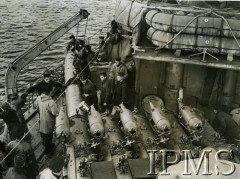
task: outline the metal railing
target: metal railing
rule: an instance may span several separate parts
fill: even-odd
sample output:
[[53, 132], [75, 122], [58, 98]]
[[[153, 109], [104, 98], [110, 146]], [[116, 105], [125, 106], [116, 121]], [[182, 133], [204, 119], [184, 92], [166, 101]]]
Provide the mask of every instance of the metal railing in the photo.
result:
[[[62, 62], [61, 64], [54, 68], [50, 69], [45, 69], [51, 73], [51, 77], [53, 81], [55, 81], [59, 82], [63, 84], [64, 82], [64, 67]], [[36, 109], [35, 101], [38, 95], [37, 92], [32, 92], [34, 93], [29, 94], [27, 98], [27, 101], [24, 107], [22, 108], [23, 112], [27, 112], [26, 111], [29, 113], [31, 112], [30, 110], [31, 108]], [[42, 75], [35, 77], [34, 79], [27, 83], [27, 86], [28, 88], [36, 84], [36, 83], [42, 79]], [[61, 89], [59, 88], [54, 88], [54, 89], [51, 94], [52, 94], [53, 98]]]

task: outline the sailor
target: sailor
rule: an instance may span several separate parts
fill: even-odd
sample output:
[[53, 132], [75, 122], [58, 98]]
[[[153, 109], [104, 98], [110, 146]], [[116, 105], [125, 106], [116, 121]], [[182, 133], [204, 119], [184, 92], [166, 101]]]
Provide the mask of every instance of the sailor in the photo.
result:
[[37, 97], [37, 106], [39, 111], [40, 119], [39, 129], [42, 140], [42, 142], [45, 147], [45, 151], [48, 155], [50, 153], [54, 146], [54, 144], [52, 144], [53, 133], [56, 121], [56, 117], [58, 116], [59, 112], [57, 105], [50, 95], [52, 89], [51, 86], [49, 86], [45, 88], [41, 95]]
[[25, 167], [27, 171], [26, 175], [28, 179], [36, 179], [36, 175], [37, 177], [39, 172], [38, 170], [38, 166], [37, 161], [32, 148], [30, 144], [23, 140], [20, 140], [20, 138], [13, 141], [9, 142], [7, 146], [7, 150], [8, 152], [12, 151], [7, 159], [8, 163], [9, 166], [13, 166], [14, 158], [16, 156], [20, 154], [24, 155], [25, 161]]
[[119, 73], [123, 74], [123, 75], [122, 79], [125, 80], [128, 76], [127, 68], [125, 64], [122, 62], [120, 61], [122, 60], [121, 57], [116, 57], [115, 60], [115, 64], [114, 62], [110, 68], [109, 79], [111, 79], [112, 83], [112, 93], [115, 85], [116, 85], [117, 81], [117, 74]]
[[0, 179], [1, 179], [3, 178], [2, 173], [7, 170], [8, 167], [7, 164], [6, 160], [4, 160], [7, 152], [6, 147], [7, 142], [5, 136], [1, 134], [0, 137], [0, 162], [1, 160], [0, 167]]
[[83, 71], [83, 75], [84, 73], [87, 77], [88, 75], [89, 80], [91, 78], [91, 74], [90, 70], [89, 63], [92, 59], [94, 54], [92, 50], [90, 45], [87, 45], [83, 48], [84, 52], [84, 56], [82, 56], [81, 63], [81, 67]]
[[118, 43], [119, 42], [124, 38], [121, 34], [122, 34], [121, 32], [121, 28], [120, 30], [118, 24], [114, 19], [112, 22], [111, 20], [111, 27], [110, 34], [108, 40], [106, 40], [106, 44], [109, 42], [113, 45]]
[[46, 71], [45, 73], [44, 71], [43, 77], [44, 79], [36, 84], [37, 85], [34, 85], [27, 89], [27, 90], [26, 94], [32, 93], [36, 91], [38, 91], [38, 95], [41, 95], [42, 92], [46, 90], [45, 89], [50, 87], [52, 92], [54, 87], [63, 87], [64, 85], [58, 82], [51, 80], [51, 76], [50, 72]]
[[105, 43], [104, 36], [99, 36], [99, 49], [101, 49], [104, 45]]
[[69, 51], [75, 52], [75, 50], [80, 48], [79, 45], [79, 44], [74, 35], [72, 35], [69, 37], [70, 41], [67, 46], [66, 48], [68, 52]]
[[29, 133], [28, 132], [28, 128], [22, 111], [21, 108], [25, 105], [26, 101], [27, 94], [25, 93], [21, 95], [16, 94], [18, 93], [12, 93], [14, 94], [10, 94], [6, 97], [8, 97], [8, 101], [11, 105], [12, 108], [16, 111], [19, 121], [24, 127], [24, 133], [28, 133], [27, 135], [24, 139], [30, 143], [31, 138], [31, 134]]
[[118, 23], [114, 20], [112, 20], [111, 23], [111, 32], [112, 34], [117, 33], [118, 27]]
[[100, 93], [100, 106], [101, 112], [105, 112], [107, 109], [109, 112], [109, 108], [111, 96], [111, 82], [108, 78], [106, 72], [101, 72], [100, 75], [101, 84]]
[[6, 102], [0, 107], [0, 118], [6, 123], [8, 132], [9, 134], [10, 140], [14, 140], [21, 136], [21, 139], [24, 135], [24, 130], [25, 128], [22, 123], [19, 122], [18, 116], [16, 111], [12, 108], [10, 103]]
[[19, 154], [14, 157], [14, 167], [9, 168], [9, 170], [8, 170], [6, 175], [6, 179], [28, 179], [26, 173], [28, 172], [25, 167], [26, 162], [25, 160], [25, 156], [21, 154]]
[[126, 80], [124, 78], [125, 74], [120, 72], [119, 74], [118, 72], [117, 78], [117, 82], [114, 88], [113, 99], [113, 106], [119, 106], [122, 102], [125, 105], [126, 104], [127, 88]]
[[85, 47], [85, 43], [84, 40], [79, 40], [80, 48], [81, 49], [76, 50], [75, 53], [76, 58], [74, 60], [73, 64], [75, 68], [77, 73], [79, 74], [81, 73], [82, 75], [82, 73], [87, 75], [90, 76], [90, 69], [88, 63], [88, 55], [93, 51], [89, 51], [91, 50], [90, 45], [86, 45]]
[[89, 106], [94, 105], [95, 109], [98, 110], [98, 102], [96, 89], [94, 85], [88, 78], [86, 75], [82, 75], [81, 77], [80, 75], [80, 80], [82, 84], [83, 96], [84, 100], [87, 104]]
[[63, 157], [59, 156], [56, 156], [54, 157], [49, 161], [48, 168], [44, 169], [39, 175], [40, 179], [60, 179], [62, 174], [62, 170], [64, 165], [64, 161]]
[[126, 80], [128, 92], [127, 95], [127, 100], [128, 98], [127, 102], [126, 107], [131, 110], [134, 110], [135, 98], [135, 85], [136, 71], [134, 62], [131, 56], [132, 55], [130, 55], [125, 58], [126, 65], [128, 72], [128, 76]]

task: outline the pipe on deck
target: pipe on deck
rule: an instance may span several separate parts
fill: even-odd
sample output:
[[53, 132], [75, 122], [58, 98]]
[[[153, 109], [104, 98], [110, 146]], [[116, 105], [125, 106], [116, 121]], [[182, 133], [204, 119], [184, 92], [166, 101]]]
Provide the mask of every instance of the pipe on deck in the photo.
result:
[[166, 109], [167, 109], [176, 113], [178, 112], [178, 102], [177, 104], [178, 98], [178, 92], [182, 85], [183, 78], [184, 66], [183, 64], [175, 63], [167, 63], [166, 68], [165, 86], [164, 93], [164, 102], [165, 100]]
[[226, 70], [225, 74], [223, 90], [222, 89], [221, 105], [224, 106], [231, 106], [235, 96], [236, 86], [237, 82], [237, 78], [238, 72], [236, 71], [230, 70]]

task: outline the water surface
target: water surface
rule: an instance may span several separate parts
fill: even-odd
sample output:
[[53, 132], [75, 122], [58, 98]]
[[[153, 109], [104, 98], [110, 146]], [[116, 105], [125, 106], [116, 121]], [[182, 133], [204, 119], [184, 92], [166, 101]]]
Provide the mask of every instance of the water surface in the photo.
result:
[[[114, 7], [114, 0], [0, 0], [0, 92], [5, 90], [3, 89], [5, 84], [4, 79], [5, 72], [9, 62], [10, 62], [25, 51], [30, 48], [71, 17], [78, 12], [80, 8], [88, 10], [90, 14], [88, 20], [86, 37], [90, 36], [113, 19]], [[52, 68], [56, 66], [64, 60], [65, 47], [68, 41], [68, 35], [77, 33], [77, 27], [75, 27], [61, 38], [53, 45], [49, 49], [43, 53], [25, 68], [21, 74], [18, 82], [19, 86], [24, 88], [28, 82], [32, 81], [36, 76], [40, 76], [45, 69], [50, 67]], [[78, 35], [83, 38], [86, 25], [86, 20], [80, 23]], [[94, 43], [98, 37], [98, 35], [91, 39], [90, 38], [90, 43]]]

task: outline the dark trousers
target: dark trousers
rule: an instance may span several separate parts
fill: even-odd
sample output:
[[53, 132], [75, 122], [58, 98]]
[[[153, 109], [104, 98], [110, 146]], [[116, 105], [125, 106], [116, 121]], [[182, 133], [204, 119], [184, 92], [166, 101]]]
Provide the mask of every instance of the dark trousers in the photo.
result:
[[53, 134], [54, 133], [49, 134], [45, 134], [40, 132], [41, 138], [42, 138], [42, 142], [45, 147], [45, 152], [47, 153], [51, 151], [53, 146], [52, 142]]
[[89, 106], [94, 105], [95, 108], [98, 112], [98, 100], [97, 96], [89, 96], [84, 99], [84, 100], [87, 104]]

